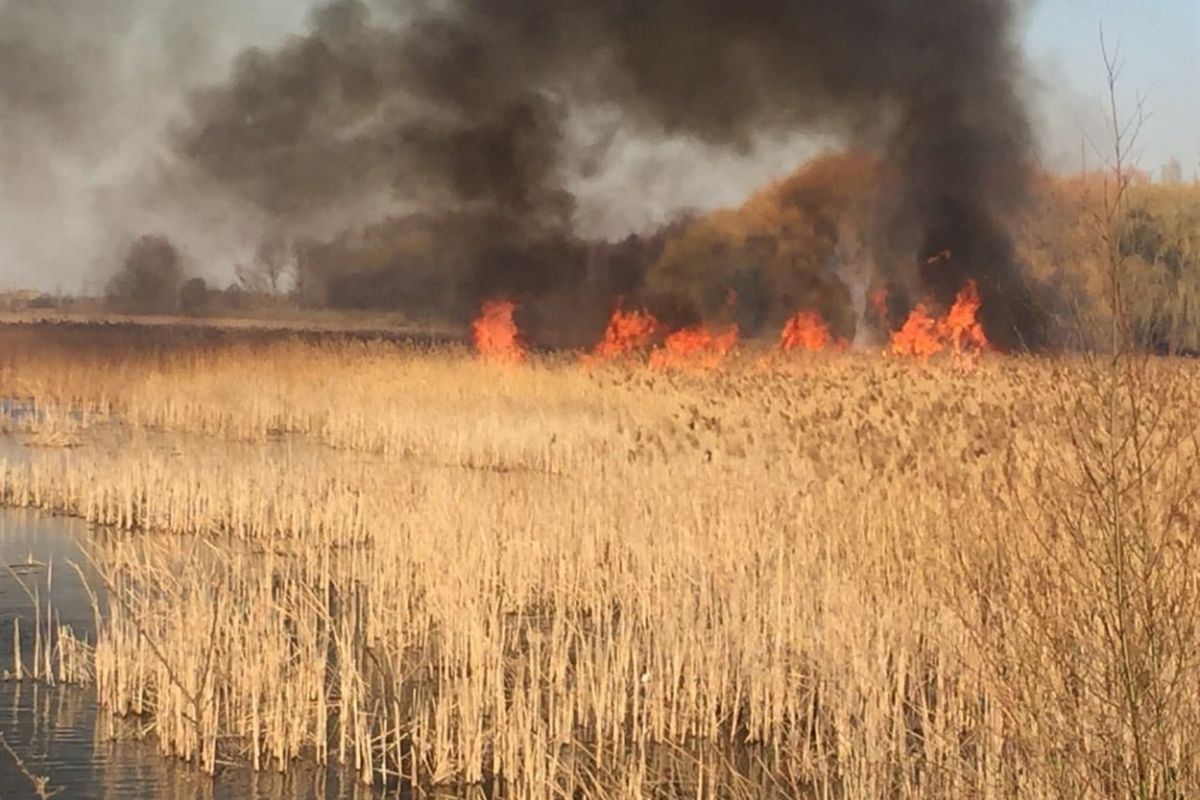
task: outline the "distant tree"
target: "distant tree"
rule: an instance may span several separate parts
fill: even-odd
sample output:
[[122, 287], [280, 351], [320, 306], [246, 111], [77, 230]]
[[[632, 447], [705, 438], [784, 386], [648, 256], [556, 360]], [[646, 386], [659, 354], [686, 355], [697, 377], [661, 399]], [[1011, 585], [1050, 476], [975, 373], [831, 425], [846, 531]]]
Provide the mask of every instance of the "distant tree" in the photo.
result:
[[287, 270], [292, 256], [290, 249], [282, 240], [273, 238], [259, 244], [253, 260], [250, 264], [240, 264], [235, 267], [235, 273], [240, 287], [248, 292], [278, 294], [281, 280]]
[[147, 235], [139, 238], [132, 244], [121, 269], [108, 283], [105, 294], [107, 307], [121, 312], [142, 314], [169, 313], [176, 310], [184, 277], [181, 254], [165, 236]]
[[291, 276], [291, 294], [294, 302], [303, 307], [318, 307], [327, 304], [327, 285], [329, 281], [329, 271], [328, 266], [330, 246], [321, 244], [316, 239], [308, 238], [296, 242], [295, 255], [288, 270]]
[[191, 315], [199, 314], [208, 303], [210, 294], [208, 286], [203, 278], [195, 277], [184, 283], [179, 294], [179, 307], [184, 314]]
[[1161, 183], [1173, 185], [1183, 183], [1183, 172], [1181, 164], [1177, 158], [1172, 157], [1161, 169], [1160, 176]]
[[29, 309], [35, 309], [42, 310], [55, 308], [59, 306], [58, 298], [51, 294], [43, 293], [38, 295], [28, 302]]

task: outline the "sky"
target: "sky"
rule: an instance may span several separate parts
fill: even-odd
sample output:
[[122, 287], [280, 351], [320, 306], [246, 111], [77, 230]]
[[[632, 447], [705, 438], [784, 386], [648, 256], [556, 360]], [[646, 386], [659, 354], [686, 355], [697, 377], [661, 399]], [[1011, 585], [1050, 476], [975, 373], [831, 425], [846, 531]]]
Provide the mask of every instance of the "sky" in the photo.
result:
[[[1144, 97], [1147, 119], [1142, 134], [1139, 166], [1157, 177], [1161, 166], [1173, 157], [1180, 161], [1185, 178], [1193, 178], [1200, 167], [1200, 0], [1039, 0], [1027, 14], [1023, 41], [1035, 78], [1040, 84], [1035, 110], [1047, 132], [1043, 139], [1044, 156], [1057, 168], [1068, 169], [1080, 163], [1080, 130], [1088, 130], [1107, 144], [1100, 130], [1105, 109], [1106, 81], [1098, 31], [1102, 23], [1108, 48], [1118, 49], [1123, 67], [1119, 83], [1118, 104], [1131, 113], [1138, 95]], [[1088, 154], [1088, 166], [1097, 166], [1099, 160]]]
[[[171, 158], [160, 134], [180, 112], [179, 82], [190, 85], [221, 80], [233, 56], [250, 44], [270, 49], [292, 32], [302, 31], [315, 0], [206, 0], [201, 4], [172, 0], [106, 0], [104, 25], [125, 38], [111, 57], [117, 78], [84, 95], [72, 114], [90, 143], [48, 140], [37, 129], [19, 130], [0, 117], [0, 190], [0, 289], [20, 287], [90, 293], [99, 290], [131, 237], [147, 230], [167, 230], [185, 249], [205, 277], [228, 283], [234, 262], [261, 231], [255, 216], [195, 197], [191, 203], [162, 204], [159, 193], [143, 190]], [[1043, 166], [1064, 172], [1101, 166], [1089, 140], [1105, 147], [1105, 85], [1098, 31], [1100, 24], [1123, 62], [1118, 102], [1128, 112], [1140, 94], [1148, 117], [1136, 155], [1138, 166], [1156, 177], [1169, 158], [1179, 159], [1185, 179], [1200, 178], [1200, 0], [1017, 0], [1023, 3], [1019, 44], [1030, 67], [1027, 90]], [[577, 222], [582, 233], [612, 236], [653, 228], [684, 207], [700, 210], [739, 204], [752, 190], [832, 143], [801, 134], [746, 156], [675, 142], [652, 147], [618, 138], [602, 171], [571, 187], [580, 201]], [[81, 0], [0, 0], [0, 22], [5, 14], [37, 14], [45, 2], [49, 47], [83, 53], [98, 34], [86, 24], [60, 25], [54, 10]], [[160, 25], [164, 18], [181, 22], [174, 27]], [[201, 41], [188, 31], [206, 31]]]
[[[1137, 96], [1144, 97], [1148, 120], [1142, 133], [1139, 166], [1157, 176], [1162, 165], [1172, 158], [1180, 160], [1185, 177], [1196, 177], [1200, 167], [1200, 0], [1027, 0], [1021, 42], [1031, 68], [1034, 85], [1032, 104], [1036, 124], [1041, 128], [1043, 156], [1049, 166], [1062, 170], [1075, 170], [1080, 162], [1080, 141], [1084, 130], [1100, 147], [1105, 144], [1106, 85], [1098, 31], [1103, 24], [1107, 45], [1118, 50], [1123, 67], [1117, 96], [1123, 106], [1132, 109]], [[269, 37], [273, 35], [270, 19], [285, 28], [300, 26], [314, 0], [260, 0], [244, 4], [254, 10], [254, 24], [242, 29]], [[1098, 164], [1094, 154], [1085, 153], [1089, 167]], [[762, 167], [750, 168], [756, 176]]]

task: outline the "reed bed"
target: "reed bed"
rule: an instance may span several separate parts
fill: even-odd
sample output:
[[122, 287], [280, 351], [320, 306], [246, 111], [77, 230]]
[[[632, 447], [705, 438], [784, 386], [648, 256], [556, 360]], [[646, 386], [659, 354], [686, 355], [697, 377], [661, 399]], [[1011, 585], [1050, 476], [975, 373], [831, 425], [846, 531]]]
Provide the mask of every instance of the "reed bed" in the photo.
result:
[[[230, 760], [284, 772], [300, 760], [351, 765], [365, 783], [519, 797], [1111, 797], [1128, 767], [1109, 721], [1109, 698], [1078, 689], [1104, 679], [1104, 627], [1085, 624], [1097, 598], [1080, 590], [1103, 566], [1072, 562], [1071, 536], [1051, 536], [1086, 463], [1070, 424], [1092, 372], [1081, 361], [986, 357], [973, 366], [855, 354], [740, 359], [722, 371], [659, 371], [636, 361], [611, 365], [542, 357], [522, 366], [482, 365], [460, 350], [418, 350], [390, 343], [272, 343], [85, 352], [50, 342], [2, 351], [0, 393], [46, 411], [23, 422], [33, 435], [68, 426], [77, 447], [38, 449], [30, 459], [0, 465], [0, 502], [84, 517], [103, 529], [92, 549], [108, 598], [92, 665], [101, 702], [115, 715], [142, 718], [162, 751], [211, 772]], [[1170, 588], [1183, 588], [1195, 573], [1196, 499], [1173, 488], [1197, 458], [1195, 438], [1172, 437], [1145, 497], [1147, 515], [1179, 539]], [[1154, 732], [1175, 787], [1191, 787], [1200, 772], [1187, 736], [1200, 721], [1200, 689], [1172, 672], [1186, 662], [1163, 657], [1146, 681], [1175, 677]], [[1164, 414], [1160, 433], [1200, 427], [1200, 368], [1165, 359], [1150, 367]], [[1057, 658], [1036, 631], [1066, 634], [1085, 662]], [[1195, 650], [1194, 630], [1181, 627], [1174, 652]]]

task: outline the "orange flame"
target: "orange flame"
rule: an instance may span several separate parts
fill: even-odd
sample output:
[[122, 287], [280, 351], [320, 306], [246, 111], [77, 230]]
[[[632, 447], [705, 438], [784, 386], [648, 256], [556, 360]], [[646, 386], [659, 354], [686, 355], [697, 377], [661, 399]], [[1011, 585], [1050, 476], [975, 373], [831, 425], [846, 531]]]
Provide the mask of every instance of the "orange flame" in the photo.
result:
[[832, 341], [829, 327], [818, 311], [804, 310], [799, 312], [785, 323], [781, 336], [780, 347], [785, 353], [797, 349], [801, 349], [812, 352], [822, 350]]
[[912, 311], [900, 330], [893, 333], [891, 337], [890, 349], [893, 354], [902, 355], [909, 355], [920, 358], [926, 358], [941, 351], [944, 345], [939, 336], [937, 320], [929, 314], [925, 304], [918, 304]]
[[601, 359], [613, 359], [647, 347], [658, 328], [658, 322], [653, 315], [644, 311], [623, 311], [618, 307], [613, 313], [606, 328], [603, 340], [596, 345], [593, 355]]
[[974, 281], [969, 280], [958, 293], [955, 302], [939, 325], [940, 333], [957, 353], [978, 353], [989, 345], [981, 325], [975, 318], [981, 303], [977, 286]]
[[890, 351], [894, 354], [926, 358], [949, 347], [958, 355], [974, 356], [986, 349], [988, 342], [981, 325], [976, 318], [981, 302], [976, 284], [969, 280], [959, 292], [954, 303], [945, 316], [940, 319], [931, 316], [925, 304], [917, 304], [900, 330], [891, 335]]
[[695, 367], [712, 369], [718, 367], [737, 344], [739, 337], [739, 331], [737, 325], [731, 325], [717, 333], [702, 325], [677, 331], [669, 335], [665, 340], [663, 346], [651, 353], [650, 366], [660, 368], [667, 367], [678, 368]]
[[516, 307], [513, 302], [505, 300], [489, 300], [484, 303], [479, 316], [472, 324], [474, 341], [477, 352], [486, 359], [504, 363], [521, 363], [525, 357], [525, 348], [513, 318]]

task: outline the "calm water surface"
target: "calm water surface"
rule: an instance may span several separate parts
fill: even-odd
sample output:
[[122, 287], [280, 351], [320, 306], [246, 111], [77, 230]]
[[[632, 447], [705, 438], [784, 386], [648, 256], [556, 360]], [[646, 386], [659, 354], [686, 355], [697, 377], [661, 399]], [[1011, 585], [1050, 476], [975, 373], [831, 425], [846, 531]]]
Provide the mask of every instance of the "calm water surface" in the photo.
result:
[[[199, 775], [184, 763], [159, 756], [152, 743], [131, 740], [113, 741], [106, 737], [103, 712], [97, 707], [92, 689], [47, 686], [26, 682], [0, 681], [0, 733], [33, 774], [46, 776], [62, 800], [187, 798], [287, 800], [307, 798], [367, 798], [381, 795], [363, 788], [345, 773], [310, 769], [286, 776], [253, 773], [243, 769], [228, 769], [215, 779]], [[14, 671], [14, 620], [20, 620], [22, 659], [27, 668], [32, 663], [34, 612], [26, 590], [39, 592], [43, 607], [48, 596], [60, 623], [70, 625], [78, 637], [95, 641], [94, 616], [82, 579], [71, 563], [79, 564], [94, 591], [100, 583], [88, 567], [85, 552], [91, 533], [83, 522], [22, 511], [0, 510], [0, 670]], [[0, 751], [0, 800], [13, 800], [37, 797], [9, 754]], [[0, 456], [15, 460], [11, 447], [0, 446]]]

